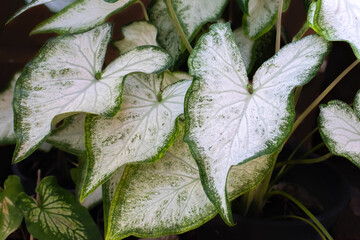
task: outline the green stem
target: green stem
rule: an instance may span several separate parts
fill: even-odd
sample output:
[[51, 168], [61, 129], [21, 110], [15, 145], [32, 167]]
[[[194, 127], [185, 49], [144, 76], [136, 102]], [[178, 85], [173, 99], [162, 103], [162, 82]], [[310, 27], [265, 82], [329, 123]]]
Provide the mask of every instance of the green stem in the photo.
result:
[[297, 34], [293, 37], [292, 42], [294, 42], [301, 39], [306, 32], [307, 32], [310, 27], [307, 21], [306, 21], [301, 28]]
[[360, 62], [360, 60], [358, 59], [355, 61], [340, 74], [326, 89], [322, 92], [306, 110], [302, 113], [294, 123], [292, 131], [290, 135], [294, 132], [297, 128], [309, 114], [323, 99], [345, 76]]
[[318, 127], [316, 128], [307, 135], [297, 146], [289, 156], [287, 160], [291, 160], [300, 148], [313, 134], [317, 132], [318, 128]]
[[141, 6], [145, 20], [148, 22], [149, 22], [149, 18], [147, 13], [146, 8], [144, 4], [141, 0], [137, 0], [136, 3], [137, 3]]
[[289, 194], [285, 192], [276, 190], [277, 191], [273, 191], [269, 192], [268, 197], [269, 198], [274, 195], [280, 195], [289, 199], [290, 200], [302, 210], [314, 223], [322, 232], [327, 238], [329, 240], [334, 240], [326, 229], [312, 213], [300, 202], [292, 196]]
[[295, 89], [294, 98], [294, 106], [296, 107], [297, 104], [300, 97], [301, 91], [302, 93], [303, 86], [300, 86]]
[[319, 149], [325, 145], [324, 142], [322, 142], [320, 143], [314, 147], [309, 150], [298, 158], [299, 159], [303, 159], [307, 157], [312, 153]]
[[333, 154], [331, 153], [329, 153], [317, 158], [307, 159], [303, 159], [287, 161], [277, 163], [275, 167], [280, 167], [286, 165], [304, 164], [309, 164], [318, 163], [324, 161], [333, 156]]
[[322, 232], [321, 232], [317, 226], [307, 219], [299, 216], [291, 215], [285, 215], [287, 216], [283, 216], [283, 218], [291, 218], [295, 219], [300, 220], [310, 225], [319, 235], [323, 240], [326, 240], [326, 238]]
[[276, 28], [276, 38], [275, 53], [276, 53], [280, 50], [281, 36], [281, 26], [282, 14], [283, 4], [283, 0], [280, 0], [279, 3], [278, 12]]
[[190, 54], [192, 52], [192, 48], [182, 28], [174, 10], [173, 6], [171, 2], [171, 0], [165, 0], [167, 6], [170, 13], [172, 19], [181, 38], [181, 39]]

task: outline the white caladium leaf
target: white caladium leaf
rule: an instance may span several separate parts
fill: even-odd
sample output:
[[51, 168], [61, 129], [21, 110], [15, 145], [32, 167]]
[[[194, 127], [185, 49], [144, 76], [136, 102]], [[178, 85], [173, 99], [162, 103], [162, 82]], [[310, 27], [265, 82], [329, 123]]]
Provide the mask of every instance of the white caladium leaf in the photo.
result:
[[23, 7], [16, 12], [7, 22], [8, 23], [21, 14], [29, 9], [33, 7], [47, 3], [54, 1], [55, 0], [26, 0], [26, 1], [28, 4]]
[[144, 72], [149, 73], [162, 71], [170, 65], [172, 61], [170, 56], [159, 48], [147, 46], [137, 48], [118, 57], [102, 71], [102, 67], [108, 42], [111, 35], [111, 24], [105, 24], [85, 33], [57, 37], [47, 42], [36, 56], [26, 67], [16, 84], [14, 97], [15, 131], [18, 143], [14, 155], [14, 162], [20, 161], [33, 152], [38, 144], [51, 132], [51, 123], [55, 124], [62, 119], [77, 112], [86, 112], [110, 117], [115, 115], [120, 107], [123, 77], [132, 72]]
[[126, 26], [121, 29], [124, 39], [114, 42], [114, 46], [122, 53], [129, 51], [136, 47], [140, 46], [149, 45], [158, 46], [156, 39], [157, 34], [157, 30], [154, 25], [151, 24], [145, 21], [136, 21]]
[[137, 0], [120, 0], [115, 3], [109, 3], [103, 0], [78, 0], [69, 7], [64, 9], [55, 15], [36, 26], [32, 31], [31, 34], [45, 33], [50, 32], [55, 32], [61, 34], [81, 32], [91, 29], [96, 26], [98, 26], [105, 22], [106, 19], [111, 15], [124, 9], [135, 2]]
[[21, 193], [18, 197], [15, 205], [24, 213], [27, 229], [31, 235], [40, 240], [57, 239], [71, 240], [75, 239], [80, 240], [98, 240], [102, 239], [99, 230], [87, 210], [83, 207], [80, 204], [73, 195], [58, 185], [55, 178], [51, 176], [43, 179], [35, 190], [39, 195], [39, 203], [34, 199], [25, 193]]
[[51, 11], [54, 12], [58, 12], [60, 11], [72, 3], [76, 1], [77, 0], [56, 0], [49, 2], [44, 5]]
[[202, 181], [205, 191], [227, 223], [231, 223], [231, 211], [226, 195], [226, 179], [231, 166], [243, 163], [263, 154], [271, 154], [280, 146], [290, 132], [294, 118], [292, 92], [295, 87], [307, 83], [316, 73], [329, 49], [329, 43], [318, 35], [313, 35], [291, 44], [287, 45], [273, 57], [264, 63], [255, 73], [252, 84], [249, 82], [240, 52], [235, 42], [229, 24], [216, 24], [211, 27], [210, 31], [201, 38], [189, 59], [189, 66], [190, 74], [194, 76], [194, 82], [187, 95], [185, 106], [185, 117], [187, 121], [186, 135], [185, 139], [189, 144], [203, 177]]
[[176, 118], [183, 113], [184, 107], [184, 100], [186, 92], [190, 86], [191, 82], [186, 80], [178, 82], [165, 88], [163, 91], [160, 90], [163, 74], [158, 75], [152, 74], [132, 74], [127, 77], [124, 85], [122, 106], [115, 118], [106, 118], [99, 116], [89, 116], [86, 121], [86, 140], [87, 152], [89, 163], [88, 173], [84, 183], [82, 197], [84, 197], [100, 185], [109, 179], [112, 174], [124, 164], [138, 162], [152, 162], [157, 160], [162, 154], [172, 143], [177, 130]]
[[19, 227], [23, 219], [23, 215], [21, 211], [14, 205], [18, 195], [24, 191], [18, 176], [10, 175], [5, 181], [3, 190], [0, 186], [0, 240], [5, 240], [13, 232]]
[[237, 2], [240, 8], [245, 14], [249, 15], [249, 1], [251, 0], [237, 0]]
[[175, 72], [171, 72], [167, 70], [163, 72], [163, 78], [161, 84], [161, 90], [163, 90], [168, 86], [172, 84], [181, 80], [192, 80], [193, 78], [188, 73], [179, 71]]
[[[356, 56], [356, 57], [360, 59], [360, 40], [359, 36], [360, 32], [360, 1], [356, 0], [320, 0], [311, 5], [308, 18], [311, 26], [313, 26], [315, 31], [316, 31], [321, 35], [328, 40], [333, 41], [344, 41], [349, 42]], [[316, 3], [316, 10], [313, 9]]]
[[[279, 0], [248, 0], [248, 15], [244, 15], [243, 20], [243, 30], [245, 34], [249, 37], [253, 39], [257, 39], [258, 38], [270, 30], [274, 25], [276, 21], [279, 5]], [[283, 11], [284, 11], [288, 8], [290, 0], [284, 0]]]
[[149, 17], [151, 21], [157, 28], [159, 32], [158, 37], [159, 42], [177, 61], [184, 49], [181, 44], [181, 40], [172, 19], [169, 14], [166, 4], [172, 6], [179, 22], [185, 35], [189, 41], [192, 41], [199, 30], [205, 23], [212, 21], [216, 21], [221, 15], [227, 3], [227, 0], [207, 1], [209, 0], [165, 0], [167, 1], [156, 0], [150, 8], [149, 13]]
[[11, 144], [15, 143], [16, 141], [14, 130], [14, 115], [12, 107], [12, 103], [14, 91], [14, 89], [16, 81], [20, 75], [20, 73], [16, 73], [12, 79], [7, 89], [4, 91], [0, 93], [0, 143], [4, 143]]
[[64, 151], [71, 153], [75, 155], [84, 155], [86, 151], [85, 146], [85, 121], [86, 113], [81, 113], [69, 117], [65, 119], [63, 124], [58, 128], [53, 131], [50, 136], [46, 138], [47, 142]]
[[327, 105], [320, 105], [319, 124], [319, 129], [322, 137], [329, 150], [335, 155], [345, 157], [360, 168], [360, 92], [358, 92], [354, 101], [354, 110], [344, 102], [337, 100], [330, 101]]
[[[191, 230], [205, 223], [216, 215], [216, 209], [206, 196], [201, 184], [199, 172], [197, 165], [190, 152], [187, 144], [182, 141], [183, 131], [182, 133], [175, 141], [171, 147], [158, 162], [150, 165], [146, 164], [129, 165], [125, 170], [124, 174], [115, 193], [111, 206], [107, 230], [108, 233], [106, 239], [121, 239], [130, 235], [146, 238], [172, 234], [177, 234]], [[262, 181], [274, 164], [275, 160], [265, 156], [240, 166], [233, 167], [230, 173], [228, 183], [229, 196], [231, 200], [248, 191]]]
[[234, 33], [235, 40], [240, 50], [242, 58], [243, 61], [247, 71], [249, 74], [249, 72], [253, 63], [253, 57], [254, 59], [253, 52], [253, 48], [255, 44], [255, 41], [244, 35], [242, 28], [237, 28], [239, 29], [234, 30], [233, 35]]

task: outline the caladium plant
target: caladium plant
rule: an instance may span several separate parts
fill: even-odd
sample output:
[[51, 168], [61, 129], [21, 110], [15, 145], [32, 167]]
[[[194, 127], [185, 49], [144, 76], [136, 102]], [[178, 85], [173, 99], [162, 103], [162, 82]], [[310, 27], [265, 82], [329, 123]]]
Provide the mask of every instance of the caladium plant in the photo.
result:
[[[37, 183], [37, 200], [25, 194], [16, 176], [9, 176], [1, 193], [0, 229], [6, 229], [0, 239], [4, 239], [17, 228], [24, 216], [29, 233], [39, 239], [101, 239], [101, 235], [86, 209], [102, 201], [104, 211], [105, 239], [122, 239], [128, 236], [151, 237], [182, 233], [198, 227], [219, 214], [228, 225], [233, 225], [231, 201], [240, 197], [247, 200], [243, 212], [248, 212], [252, 205], [261, 209], [273, 190], [269, 182], [274, 172], [278, 155], [289, 137], [309, 113], [325, 96], [337, 82], [321, 94], [305, 112], [296, 118], [295, 106], [302, 87], [314, 78], [331, 49], [331, 41], [347, 41], [353, 49], [355, 56], [359, 59], [360, 5], [357, 0], [319, 0], [309, 5], [306, 22], [292, 42], [284, 44], [280, 51], [281, 13], [289, 8], [290, 0], [237, 0], [238, 6], [231, 0], [208, 1], [202, 0], [152, 0], [148, 8], [139, 0], [34, 0], [17, 12], [9, 21], [35, 6], [45, 4], [54, 12], [53, 16], [38, 25], [30, 34], [53, 32], [59, 34], [46, 42], [35, 57], [14, 78], [7, 89], [0, 94], [0, 143], [16, 143], [13, 163], [23, 161], [45, 142], [79, 157], [78, 167], [71, 172], [76, 185], [75, 196], [59, 186], [53, 177], [46, 177]], [[343, 156], [360, 168], [360, 92], [355, 97], [353, 109], [345, 103], [335, 100], [320, 106], [319, 130], [331, 154]], [[140, 4], [145, 21], [136, 21], [120, 29], [124, 39], [112, 39], [113, 25], [106, 19], [133, 4]], [[110, 40], [121, 53], [105, 67], [104, 61]], [[227, 8], [230, 12], [237, 6], [243, 11], [242, 17], [224, 13]], [[277, 45], [274, 55], [266, 59], [265, 49], [274, 49], [273, 42]], [[234, 30], [227, 20], [240, 23], [241, 27]], [[311, 27], [317, 34], [302, 36]], [[282, 163], [282, 173], [292, 160]], [[332, 239], [323, 227], [318, 225], [325, 236]], [[348, 24], [346, 28], [341, 27], [345, 19]], [[357, 65], [358, 59], [347, 71]]]

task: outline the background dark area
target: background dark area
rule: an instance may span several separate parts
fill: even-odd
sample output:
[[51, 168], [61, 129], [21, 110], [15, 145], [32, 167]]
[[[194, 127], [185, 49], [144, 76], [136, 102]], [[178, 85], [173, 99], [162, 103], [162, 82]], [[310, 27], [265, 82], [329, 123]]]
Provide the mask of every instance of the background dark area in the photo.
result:
[[[44, 34], [29, 36], [29, 32], [39, 23], [52, 15], [45, 6], [38, 6], [24, 13], [5, 26], [5, 22], [24, 4], [21, 0], [11, 0], [7, 1], [0, 1], [0, 90], [6, 88], [14, 73], [22, 69], [26, 63], [34, 57], [39, 49], [48, 38], [56, 35], [53, 34]], [[345, 176], [351, 187], [352, 199], [348, 206], [340, 215], [331, 232], [336, 240], [360, 240], [360, 170], [344, 158], [334, 157], [330, 159]], [[334, 42], [331, 54], [327, 58], [321, 70], [315, 78], [308, 84], [304, 88], [297, 107], [297, 112], [301, 113], [316, 97], [332, 81], [348, 66], [356, 59], [348, 43], [340, 42]], [[43, 177], [47, 175], [57, 175], [61, 186], [73, 186], [69, 174], [69, 169], [75, 166], [71, 163], [77, 159], [54, 148], [50, 153], [36, 152], [17, 166], [22, 169], [30, 180], [27, 187], [30, 194], [35, 185], [37, 168], [41, 168]], [[360, 87], [360, 66], [356, 66], [340, 83], [322, 103], [325, 103], [332, 99], [337, 99], [352, 103], [356, 92]], [[301, 27], [306, 18], [304, 7], [300, 0], [293, 0], [289, 9], [283, 16], [283, 26], [290, 40]], [[135, 20], [143, 19], [140, 6], [135, 4], [109, 20], [116, 23], [114, 27], [114, 39], [122, 38], [118, 28]], [[0, 174], [0, 185], [2, 186], [5, 179], [14, 171], [11, 162], [14, 145], [0, 145], [0, 157], [1, 161]], [[317, 108], [306, 120], [288, 141], [295, 146], [306, 134], [316, 127], [318, 111]], [[240, 12], [233, 0], [230, 5], [233, 9], [228, 9], [227, 16], [232, 16], [234, 26], [239, 25], [238, 19]], [[106, 65], [119, 54], [110, 45], [105, 63]], [[310, 148], [321, 141], [318, 134], [305, 144], [304, 148]], [[97, 222], [101, 222], [101, 209], [93, 210], [93, 215], [97, 218]], [[319, 150], [319, 154], [325, 154], [329, 151], [325, 148]], [[22, 235], [21, 231], [13, 235], [14, 239]], [[150, 0], [145, 0], [145, 5], [149, 4]]]

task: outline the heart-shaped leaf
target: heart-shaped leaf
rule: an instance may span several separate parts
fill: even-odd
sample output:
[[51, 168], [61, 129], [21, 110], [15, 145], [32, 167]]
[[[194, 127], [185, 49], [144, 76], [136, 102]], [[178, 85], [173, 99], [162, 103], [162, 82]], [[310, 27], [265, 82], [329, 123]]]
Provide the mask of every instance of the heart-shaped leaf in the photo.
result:
[[58, 239], [71, 240], [75, 239], [80, 240], [97, 240], [102, 239], [98, 229], [87, 210], [83, 207], [80, 204], [73, 195], [64, 189], [58, 186], [55, 178], [51, 176], [45, 178], [41, 181], [35, 191], [39, 194], [39, 203], [37, 203], [35, 199], [26, 195], [26, 193], [21, 193], [18, 197], [16, 204], [21, 210], [24, 213], [27, 229], [34, 237], [40, 240]]
[[[114, 196], [111, 206], [106, 239], [121, 239], [130, 235], [146, 238], [172, 234], [178, 234], [198, 227], [215, 216], [217, 212], [214, 206], [207, 197], [202, 187], [198, 167], [190, 152], [187, 144], [182, 141], [183, 131], [181, 130], [181, 134], [170, 148], [159, 161], [153, 164], [139, 164], [127, 166]], [[228, 185], [229, 197], [231, 200], [248, 191], [262, 181], [274, 164], [274, 160], [267, 156], [265, 156], [240, 166], [233, 167], [229, 176]], [[179, 128], [183, 129], [183, 123]]]
[[[197, 33], [204, 24], [211, 21], [216, 21], [221, 15], [227, 3], [227, 0], [207, 1], [209, 0], [165, 0], [167, 1], [159, 0], [155, 0], [149, 10], [149, 17], [151, 21], [158, 29], [158, 41], [172, 56], [176, 60], [178, 60], [180, 56], [185, 49], [182, 45], [180, 36], [172, 19], [169, 13], [169, 9], [173, 8], [176, 17], [186, 37], [190, 41], [192, 41]], [[168, 5], [171, 4], [171, 7]]]
[[22, 212], [14, 205], [18, 195], [24, 191], [19, 178], [20, 177], [11, 175], [6, 180], [4, 184], [4, 189], [0, 188], [0, 240], [4, 240], [14, 231], [19, 227], [22, 221], [23, 217]]
[[99, 116], [89, 116], [86, 121], [86, 142], [89, 166], [83, 189], [82, 197], [84, 197], [104, 182], [118, 169], [126, 163], [139, 162], [151, 162], [156, 161], [171, 144], [177, 131], [176, 118], [183, 113], [185, 93], [192, 82], [187, 80], [177, 82], [161, 91], [160, 87], [163, 78], [163, 74], [158, 75], [140, 74], [132, 74], [127, 77], [124, 86], [122, 107], [115, 118], [106, 118]]
[[354, 0], [320, 0], [316, 3], [312, 3], [309, 10], [308, 16], [308, 20], [312, 28], [326, 39], [330, 41], [345, 41], [349, 43], [353, 50], [356, 57], [360, 59], [360, 40], [359, 36], [360, 30], [360, 1]]
[[111, 15], [124, 9], [135, 2], [137, 0], [120, 0], [115, 3], [109, 3], [102, 0], [78, 0], [69, 7], [64, 9], [55, 15], [36, 26], [32, 31], [31, 34], [54, 32], [61, 34], [81, 32], [86, 31], [102, 24]]
[[[277, 14], [279, 6], [279, 0], [248, 0], [248, 14], [243, 16], [243, 28], [245, 35], [253, 39], [257, 39], [258, 38], [267, 32], [273, 27], [275, 23], [277, 18]], [[290, 0], [284, 0], [283, 11], [286, 11], [289, 5]]]
[[12, 79], [9, 85], [6, 90], [0, 93], [0, 143], [12, 144], [16, 142], [15, 134], [14, 133], [14, 115], [12, 107], [12, 103], [14, 91], [14, 89], [16, 81], [20, 75], [20, 73], [16, 73]]
[[226, 195], [226, 179], [231, 166], [243, 163], [263, 154], [271, 154], [280, 146], [290, 132], [294, 118], [292, 92], [295, 87], [307, 83], [316, 73], [329, 49], [329, 43], [317, 35], [309, 36], [299, 41], [287, 45], [258, 69], [254, 76], [252, 84], [248, 80], [244, 64], [239, 50], [234, 40], [230, 27], [225, 24], [216, 24], [211, 27], [210, 31], [201, 38], [189, 59], [189, 66], [190, 74], [194, 76], [194, 82], [187, 95], [185, 107], [185, 116], [187, 120], [185, 141], [187, 141], [201, 171], [202, 181], [205, 191], [224, 219], [228, 223], [232, 223], [230, 207]]
[[335, 155], [344, 157], [348, 159], [353, 163], [360, 168], [360, 90], [356, 96], [354, 102], [354, 110], [344, 102], [337, 100], [330, 101], [327, 105], [320, 105], [319, 124], [319, 129], [322, 137], [329, 150]]
[[54, 1], [56, 0], [34, 0], [30, 1], [26, 1], [29, 3], [23, 7], [16, 12], [7, 22], [8, 23], [10, 22], [15, 18], [24, 12], [33, 7], [47, 3]]
[[171, 64], [171, 57], [160, 48], [147, 46], [137, 48], [118, 57], [101, 73], [107, 45], [111, 35], [111, 24], [105, 24], [85, 33], [57, 37], [47, 42], [36, 57], [26, 67], [16, 84], [14, 100], [15, 124], [15, 131], [18, 143], [14, 155], [14, 162], [20, 161], [32, 153], [51, 131], [51, 123], [55, 124], [64, 118], [77, 112], [85, 112], [107, 116], [114, 116], [120, 108], [123, 77], [132, 72], [144, 72], [149, 73], [162, 71]]

